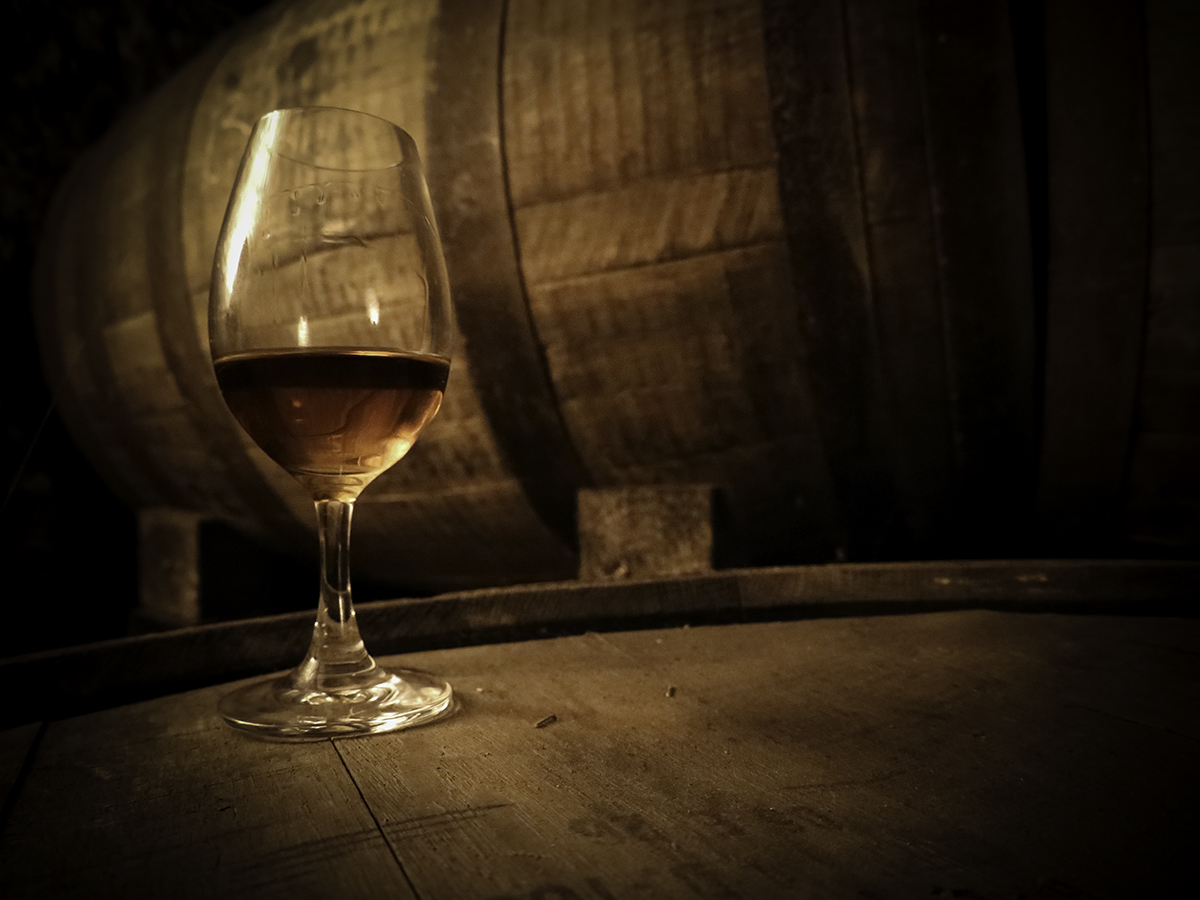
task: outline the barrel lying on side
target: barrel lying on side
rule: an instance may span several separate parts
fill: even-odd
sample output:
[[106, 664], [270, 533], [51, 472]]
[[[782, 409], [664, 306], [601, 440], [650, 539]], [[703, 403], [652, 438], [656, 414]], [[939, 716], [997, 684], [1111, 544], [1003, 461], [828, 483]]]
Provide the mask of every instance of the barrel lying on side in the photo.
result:
[[459, 316], [460, 342], [443, 410], [409, 456], [365, 493], [355, 532], [356, 570], [416, 587], [443, 589], [572, 577], [576, 571], [575, 496], [580, 487], [696, 483], [719, 488], [729, 558], [751, 564], [829, 559], [1005, 553], [1032, 531], [1037, 457], [1037, 323], [1020, 113], [1008, 5], [718, 0], [577, 3], [304, 0], [270, 7], [211, 49], [118, 126], [72, 173], [57, 202], [41, 252], [38, 304], [43, 353], [68, 423], [97, 464], [131, 503], [204, 510], [278, 543], [309, 541], [306, 497], [242, 436], [220, 400], [207, 356], [205, 314], [213, 248], [249, 124], [270, 108], [307, 104], [350, 106], [391, 119], [413, 134], [426, 161]]

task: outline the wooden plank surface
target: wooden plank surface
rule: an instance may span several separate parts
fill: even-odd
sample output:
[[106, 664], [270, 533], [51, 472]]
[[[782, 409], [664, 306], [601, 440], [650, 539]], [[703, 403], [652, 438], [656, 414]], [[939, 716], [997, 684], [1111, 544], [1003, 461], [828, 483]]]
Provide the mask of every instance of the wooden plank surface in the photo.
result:
[[224, 728], [214, 717], [215, 688], [49, 724], [0, 843], [0, 891], [6, 896], [320, 896], [414, 896], [426, 899], [516, 898], [956, 896], [1125, 897], [1177, 889], [1200, 830], [1191, 811], [1200, 798], [1194, 759], [1200, 732], [1200, 623], [1168, 619], [1025, 615], [979, 611], [651, 630], [439, 651], [404, 658], [450, 678], [463, 702], [457, 717], [431, 727], [365, 739], [293, 745], [259, 743]]
[[79, 897], [189, 897], [246, 896], [413, 897], [412, 893], [348, 773], [340, 764], [337, 748], [329, 743], [271, 746], [231, 740], [213, 714], [219, 691], [210, 688], [152, 706], [136, 706], [56, 724], [42, 741], [7, 826], [0, 851], [0, 893], [6, 897], [30, 896]]

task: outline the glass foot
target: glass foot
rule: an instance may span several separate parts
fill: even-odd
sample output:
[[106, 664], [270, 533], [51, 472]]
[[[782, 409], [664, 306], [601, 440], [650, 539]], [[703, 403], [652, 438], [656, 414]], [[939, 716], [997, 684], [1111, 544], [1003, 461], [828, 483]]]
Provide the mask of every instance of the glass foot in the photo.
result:
[[318, 688], [304, 686], [303, 667], [286, 675], [249, 684], [223, 697], [218, 705], [219, 712], [229, 725], [267, 739], [284, 740], [314, 740], [340, 736], [374, 734], [422, 725], [452, 714], [454, 707], [453, 693], [449, 684], [428, 673], [400, 668], [387, 672], [375, 667], [369, 682]]

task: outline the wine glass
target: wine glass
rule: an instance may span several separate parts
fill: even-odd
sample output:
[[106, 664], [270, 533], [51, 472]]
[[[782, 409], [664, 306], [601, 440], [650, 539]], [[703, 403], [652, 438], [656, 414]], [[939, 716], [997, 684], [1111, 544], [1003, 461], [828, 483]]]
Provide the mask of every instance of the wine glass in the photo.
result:
[[430, 674], [409, 670], [383, 671], [368, 654], [359, 635], [351, 599], [348, 561], [351, 518], [356, 498], [371, 481], [403, 457], [438, 410], [448, 378], [453, 324], [445, 265], [416, 146], [409, 134], [383, 119], [351, 110], [313, 107], [272, 111], [257, 121], [242, 160], [218, 242], [210, 292], [209, 329], [216, 378], [227, 405], [250, 437], [312, 495], [316, 508], [321, 554], [320, 596], [312, 641], [305, 660], [289, 674], [243, 687], [220, 701], [219, 712], [234, 727], [279, 740], [383, 732], [424, 723], [451, 711], [451, 686]]

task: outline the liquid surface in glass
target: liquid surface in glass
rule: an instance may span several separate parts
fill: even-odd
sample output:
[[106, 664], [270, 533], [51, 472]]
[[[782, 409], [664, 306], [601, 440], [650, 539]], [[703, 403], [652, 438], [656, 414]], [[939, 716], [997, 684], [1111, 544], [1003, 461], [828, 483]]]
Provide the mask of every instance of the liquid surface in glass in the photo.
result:
[[438, 356], [385, 351], [331, 348], [256, 351], [228, 356], [214, 362], [217, 380], [228, 407], [253, 440], [318, 498], [353, 499], [371, 480], [402, 458], [440, 407], [449, 372], [449, 360]]

